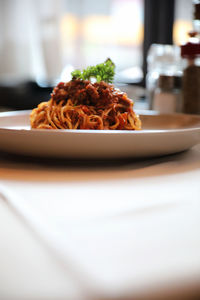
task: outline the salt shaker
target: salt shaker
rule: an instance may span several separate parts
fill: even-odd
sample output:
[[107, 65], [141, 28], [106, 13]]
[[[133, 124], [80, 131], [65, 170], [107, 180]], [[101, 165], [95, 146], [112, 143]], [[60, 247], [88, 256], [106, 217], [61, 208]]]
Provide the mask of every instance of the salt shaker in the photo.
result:
[[152, 108], [157, 111], [161, 113], [172, 113], [181, 112], [182, 110], [182, 104], [181, 83], [181, 78], [180, 76], [160, 75], [158, 79], [157, 87], [155, 90]]
[[152, 44], [148, 52], [147, 59], [147, 66], [146, 85], [146, 89], [149, 106], [149, 109], [153, 109], [153, 102], [155, 90], [157, 86], [158, 82], [158, 79], [160, 75], [179, 75], [181, 71], [181, 65], [180, 48], [179, 46], [171, 45], [156, 44]]

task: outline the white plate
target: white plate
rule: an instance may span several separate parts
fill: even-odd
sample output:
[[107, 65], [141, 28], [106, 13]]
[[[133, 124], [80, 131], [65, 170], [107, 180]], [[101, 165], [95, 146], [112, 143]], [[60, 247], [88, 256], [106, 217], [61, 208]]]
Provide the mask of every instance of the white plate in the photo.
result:
[[108, 158], [114, 158], [147, 157], [164, 155], [179, 152], [188, 149], [196, 144], [200, 143], [200, 116], [179, 114], [163, 115], [147, 112], [140, 115], [143, 125], [143, 130], [139, 131], [79, 130], [30, 130], [29, 119], [29, 115], [30, 111], [15, 112], [0, 113], [0, 150], [12, 153], [26, 155], [48, 157], [82, 158], [86, 159], [97, 158], [103, 159]]

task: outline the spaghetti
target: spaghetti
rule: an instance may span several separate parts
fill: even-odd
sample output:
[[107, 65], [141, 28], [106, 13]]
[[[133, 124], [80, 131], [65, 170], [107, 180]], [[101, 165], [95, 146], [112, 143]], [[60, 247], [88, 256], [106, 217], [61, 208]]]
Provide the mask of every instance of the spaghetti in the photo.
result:
[[111, 84], [106, 83], [102, 81], [98, 83], [91, 83], [89, 80], [73, 79], [71, 81], [66, 83], [61, 82], [54, 88], [50, 101], [40, 103], [37, 108], [33, 109], [30, 116], [31, 126], [32, 128], [43, 129], [94, 129], [103, 130], [107, 129], [114, 130], [137, 130], [141, 129], [141, 122], [138, 115], [133, 110], [133, 102], [128, 98], [126, 94], [117, 89]]

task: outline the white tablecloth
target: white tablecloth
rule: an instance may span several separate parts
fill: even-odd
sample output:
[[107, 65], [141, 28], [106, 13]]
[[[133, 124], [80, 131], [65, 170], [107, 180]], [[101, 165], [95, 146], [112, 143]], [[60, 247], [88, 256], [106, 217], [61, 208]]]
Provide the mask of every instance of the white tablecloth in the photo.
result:
[[[1, 240], [0, 267], [0, 295], [8, 299], [15, 295], [15, 299], [70, 299], [101, 299], [142, 296], [162, 289], [166, 291], [177, 287], [198, 286], [200, 277], [200, 144], [189, 151], [170, 156], [140, 161], [95, 162], [45, 161], [34, 159], [25, 159], [2, 155], [0, 161], [0, 214], [0, 236]], [[13, 240], [13, 236], [9, 236], [9, 231], [18, 238]], [[17, 278], [20, 272], [21, 265], [21, 277]], [[14, 271], [15, 279], [11, 277]], [[13, 263], [16, 268], [12, 269]]]

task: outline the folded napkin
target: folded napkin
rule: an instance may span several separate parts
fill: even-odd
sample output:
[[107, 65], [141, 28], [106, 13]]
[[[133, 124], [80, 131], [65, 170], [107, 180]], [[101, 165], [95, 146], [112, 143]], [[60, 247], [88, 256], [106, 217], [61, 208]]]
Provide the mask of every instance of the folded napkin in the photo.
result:
[[[64, 168], [53, 170], [49, 167], [45, 170], [46, 178], [41, 181], [35, 180], [35, 175], [41, 176], [44, 169], [39, 168], [32, 170], [34, 174], [32, 180], [29, 172], [27, 179], [14, 181], [7, 178], [1, 181], [0, 193], [41, 238], [45, 240], [66, 265], [70, 264], [88, 291], [97, 297], [123, 297], [151, 290], [157, 287], [197, 279], [200, 274], [200, 191], [199, 183], [200, 173], [200, 145], [184, 153], [142, 162], [127, 162], [116, 167], [106, 168]], [[55, 180], [50, 179], [50, 175], [54, 176]], [[60, 181], [56, 179], [64, 178]]]

